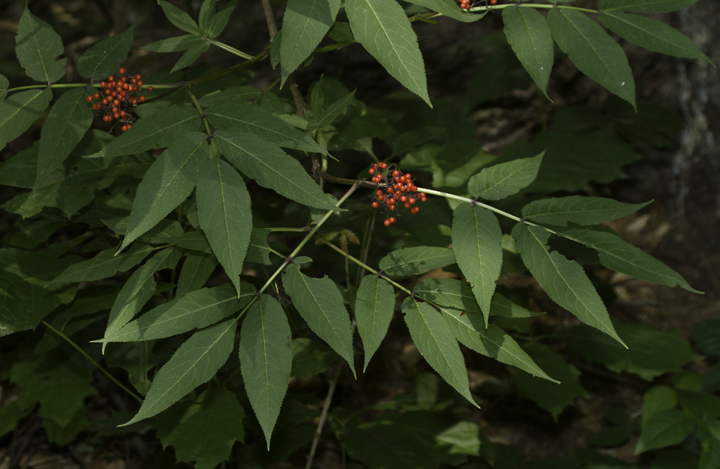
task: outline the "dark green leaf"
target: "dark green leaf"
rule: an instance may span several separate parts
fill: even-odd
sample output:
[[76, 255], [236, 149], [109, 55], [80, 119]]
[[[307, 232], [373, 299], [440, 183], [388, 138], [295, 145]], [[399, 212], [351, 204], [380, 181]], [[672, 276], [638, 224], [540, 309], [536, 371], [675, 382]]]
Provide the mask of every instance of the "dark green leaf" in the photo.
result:
[[189, 33], [200, 35], [201, 33], [196, 22], [184, 11], [178, 8], [166, 1], [159, 1], [159, 3], [162, 8], [165, 15], [170, 21], [174, 25], [180, 29]]
[[60, 55], [64, 54], [64, 48], [61, 38], [50, 25], [36, 17], [29, 11], [29, 2], [26, 2], [24, 10], [20, 19], [15, 39], [16, 43], [15, 49], [19, 61], [28, 76], [37, 81], [53, 83], [65, 76], [67, 59], [54, 60]]
[[141, 49], [149, 50], [150, 51], [163, 53], [184, 51], [196, 46], [207, 43], [204, 39], [192, 34], [187, 35], [178, 36], [160, 40], [141, 47]]
[[462, 22], [469, 23], [477, 21], [483, 18], [487, 12], [479, 14], [473, 14], [460, 9], [458, 4], [453, 0], [409, 0], [409, 2], [414, 4], [419, 5], [442, 14], [442, 15]]
[[267, 237], [271, 230], [255, 228], [252, 231], [251, 239], [248, 247], [248, 251], [246, 257], [246, 261], [267, 265], [271, 264], [269, 257], [270, 252], [272, 251], [267, 242]]
[[672, 409], [676, 408], [679, 402], [678, 392], [674, 389], [668, 386], [661, 385], [650, 388], [643, 397], [642, 414], [641, 424], [644, 427], [647, 422], [652, 416], [661, 411]]
[[53, 95], [50, 87], [43, 90], [31, 90], [19, 92], [0, 102], [0, 150], [4, 148], [7, 143], [18, 137], [29, 128], [47, 107]]
[[643, 426], [635, 452], [636, 455], [649, 450], [662, 448], [680, 443], [695, 430], [696, 423], [694, 419], [686, 413], [680, 410], [670, 409], [661, 411], [652, 416]]
[[396, 250], [390, 253], [380, 260], [379, 266], [385, 275], [401, 277], [406, 276], [419, 275], [434, 269], [445, 267], [456, 262], [452, 249], [437, 247], [420, 246]]
[[616, 201], [608, 198], [576, 196], [544, 199], [534, 201], [522, 208], [522, 217], [529, 218], [538, 223], [562, 226], [566, 226], [568, 222], [584, 226], [600, 224], [630, 215], [651, 203], [652, 201], [642, 204], [629, 204]]
[[237, 4], [237, 0], [231, 0], [224, 5], [214, 16], [212, 22], [208, 35], [210, 38], [214, 38], [221, 34], [224, 30], [228, 23], [231, 14]]
[[210, 254], [199, 252], [190, 252], [187, 257], [183, 265], [178, 281], [176, 296], [181, 297], [191, 292], [203, 287], [215, 269], [218, 263], [216, 258]]
[[292, 366], [293, 354], [290, 344], [292, 335], [287, 318], [280, 304], [269, 295], [262, 295], [259, 301], [253, 304], [242, 324], [239, 348], [241, 370], [248, 398], [265, 435], [268, 451], [270, 448], [271, 436], [277, 420], [288, 386]]
[[216, 12], [216, 0], [204, 0], [200, 8], [199, 18], [198, 22], [199, 28], [203, 34], [207, 34], [209, 30]]
[[317, 374], [326, 372], [331, 367], [332, 363], [342, 358], [324, 342], [307, 338], [298, 338], [291, 341], [290, 345], [293, 352], [293, 361], [292, 365], [291, 376], [302, 378], [307, 378]]
[[548, 25], [545, 19], [537, 10], [530, 8], [513, 7], [503, 9], [503, 18], [505, 26], [504, 31], [510, 45], [520, 61], [543, 93], [547, 96], [546, 88], [551, 72], [554, 60], [554, 53], [552, 36]]
[[204, 42], [193, 46], [185, 52], [175, 65], [171, 68], [171, 73], [181, 70], [189, 66], [193, 63], [204, 53], [210, 48], [210, 43]]
[[317, 121], [317, 126], [321, 128], [325, 127], [332, 123], [337, 118], [344, 113], [347, 108], [352, 102], [356, 91], [353, 91], [337, 101], [336, 101], [323, 110], [322, 116], [313, 116]]
[[121, 33], [113, 35], [108, 38], [101, 41], [87, 50], [78, 60], [77, 67], [77, 71], [81, 76], [97, 81], [115, 74], [118, 69], [127, 59], [134, 37], [134, 25]]
[[536, 177], [542, 161], [545, 151], [535, 157], [531, 158], [519, 159], [495, 165], [481, 170], [481, 172], [471, 177], [468, 183], [468, 191], [472, 197], [480, 197], [487, 200], [499, 200], [516, 193], [521, 189], [532, 183]]
[[52, 281], [52, 283], [89, 282], [100, 280], [114, 276], [118, 271], [124, 272], [132, 268], [138, 264], [149, 254], [153, 251], [152, 247], [138, 243], [133, 246], [125, 253], [115, 256], [116, 249], [113, 248], [105, 250], [99, 253], [91, 259], [74, 264], [66, 269]]
[[363, 371], [367, 370], [367, 365], [387, 333], [389, 325], [393, 317], [395, 301], [394, 290], [390, 284], [376, 276], [370, 275], [364, 277], [357, 292], [355, 307], [355, 315], [358, 331], [363, 343], [365, 357]]
[[694, 4], [698, 0], [600, 0], [599, 9], [606, 11], [620, 10], [638, 12], [664, 13], [679, 10]]
[[716, 356], [720, 356], [720, 319], [707, 319], [694, 325], [691, 332], [694, 340], [698, 348], [705, 353]]

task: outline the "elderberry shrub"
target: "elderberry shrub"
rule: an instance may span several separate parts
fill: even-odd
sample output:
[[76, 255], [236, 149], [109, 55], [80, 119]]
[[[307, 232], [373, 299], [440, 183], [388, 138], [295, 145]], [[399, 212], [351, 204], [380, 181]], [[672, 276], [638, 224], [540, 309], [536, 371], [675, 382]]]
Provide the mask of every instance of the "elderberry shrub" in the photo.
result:
[[[372, 176], [371, 181], [378, 184], [378, 188], [373, 196], [372, 208], [377, 208], [381, 206], [385, 209], [387, 219], [383, 222], [386, 227], [396, 222], [396, 217], [390, 216], [392, 212], [400, 213], [405, 209], [409, 209], [411, 214], [417, 214], [420, 209], [416, 206], [412, 206], [418, 201], [424, 202], [427, 200], [425, 192], [418, 192], [418, 188], [414, 183], [411, 173], [403, 173], [393, 164], [390, 168], [385, 162], [373, 163], [368, 172]], [[385, 189], [380, 189], [382, 182]]]
[[[101, 91], [87, 96], [87, 102], [99, 101], [92, 105], [93, 110], [104, 113], [102, 118], [104, 122], [111, 122], [115, 120], [123, 122], [121, 129], [124, 132], [130, 129], [135, 119], [133, 116], [133, 109], [139, 103], [145, 102], [146, 98], [141, 90], [144, 83], [140, 74], [127, 74], [126, 68], [122, 67], [117, 71], [121, 76], [117, 81], [114, 75], [109, 76], [107, 80], [100, 83]], [[153, 92], [153, 86], [149, 86], [146, 91]]]

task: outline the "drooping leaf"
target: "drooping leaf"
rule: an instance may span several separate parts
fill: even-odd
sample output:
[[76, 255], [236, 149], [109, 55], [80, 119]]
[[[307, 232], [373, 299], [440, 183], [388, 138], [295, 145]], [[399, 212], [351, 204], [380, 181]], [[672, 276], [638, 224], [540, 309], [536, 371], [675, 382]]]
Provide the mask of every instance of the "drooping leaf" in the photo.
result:
[[141, 47], [141, 49], [157, 52], [164, 53], [185, 51], [200, 44], [206, 43], [206, 41], [202, 38], [193, 34], [189, 34], [187, 35], [177, 36], [156, 41]]
[[362, 340], [364, 349], [364, 363], [363, 371], [367, 370], [367, 365], [387, 333], [389, 325], [393, 317], [395, 300], [393, 288], [389, 283], [375, 276], [371, 275], [364, 277], [357, 292], [355, 307], [355, 315], [358, 331]]
[[405, 320], [414, 343], [429, 365], [449, 384], [472, 404], [477, 406], [470, 392], [468, 376], [465, 362], [456, 339], [445, 318], [431, 306], [425, 303], [419, 303], [409, 296], [403, 301], [402, 310], [405, 315]]
[[126, 426], [158, 414], [183, 397], [198, 386], [210, 380], [224, 364], [232, 352], [237, 325], [237, 319], [230, 319], [197, 332], [178, 349], [173, 356], [158, 372], [145, 399], [138, 412], [131, 420], [121, 426]]
[[67, 58], [56, 60], [54, 59], [60, 55], [64, 54], [64, 48], [61, 38], [48, 23], [41, 20], [32, 14], [29, 9], [29, 2], [26, 2], [24, 10], [20, 19], [15, 39], [16, 43], [15, 49], [19, 62], [29, 77], [40, 82], [54, 83], [63, 77], [66, 73]]
[[683, 277], [660, 261], [654, 258], [638, 248], [626, 242], [616, 235], [611, 233], [582, 229], [575, 229], [571, 230], [563, 230], [559, 234], [564, 237], [583, 244], [598, 251], [600, 262], [607, 268], [630, 275], [639, 279], [649, 281], [671, 287], [677, 286], [695, 293], [701, 293], [691, 287]]
[[252, 231], [252, 217], [249, 194], [242, 178], [229, 164], [217, 158], [199, 160], [198, 167], [197, 202], [200, 225], [208, 240], [216, 256], [236, 288], [238, 296], [241, 295], [239, 278], [247, 251]]
[[268, 142], [263, 141], [253, 135], [233, 129], [221, 129], [216, 132], [214, 141], [220, 152], [227, 157], [229, 161], [249, 177], [257, 181], [261, 186], [272, 189], [282, 195], [304, 205], [325, 210], [337, 209], [307, 173], [299, 162], [285, 153], [280, 147]]
[[549, 252], [546, 244], [550, 233], [541, 228], [517, 223], [513, 229], [512, 235], [515, 240], [517, 248], [525, 264], [538, 282], [552, 300], [569, 311], [585, 323], [607, 334], [622, 344], [625, 345], [615, 331], [606, 308], [597, 292], [582, 268], [576, 261], [570, 261], [556, 251]]
[[115, 74], [118, 69], [127, 59], [134, 37], [134, 23], [132, 26], [121, 33], [113, 35], [108, 38], [101, 41], [90, 48], [82, 54], [78, 60], [77, 67], [78, 73], [82, 76], [97, 81]]
[[333, 281], [326, 277], [319, 279], [307, 277], [301, 273], [297, 266], [291, 265], [286, 268], [283, 275], [283, 285], [293, 301], [294, 305], [313, 331], [348, 362], [353, 373], [355, 375], [350, 320], [340, 291]]
[[171, 73], [184, 69], [192, 64], [203, 54], [210, 48], [210, 44], [206, 42], [202, 42], [195, 45], [188, 49], [175, 64], [171, 69]]
[[138, 187], [128, 223], [127, 230], [119, 251], [121, 251], [136, 239], [144, 234], [164, 218], [190, 195], [195, 187], [197, 179], [198, 161], [208, 161], [212, 154], [210, 147], [205, 141], [207, 136], [199, 132], [191, 132], [174, 141], [152, 164], [143, 178]]
[[680, 443], [692, 433], [696, 426], [695, 420], [684, 411], [673, 409], [661, 411], [653, 415], [643, 426], [635, 452], [636, 455], [649, 450], [662, 448]]
[[305, 61], [319, 44], [335, 21], [341, 5], [341, 0], [288, 0], [283, 20], [283, 38], [280, 49], [282, 78], [281, 85], [285, 83], [290, 74], [301, 64]]
[[459, 8], [459, 6], [454, 0], [410, 0], [409, 3], [419, 5], [442, 14], [442, 15], [462, 22], [469, 23], [477, 21], [483, 18], [487, 12], [484, 12], [480, 14], [467, 12]]
[[419, 275], [434, 269], [445, 267], [456, 262], [452, 249], [446, 248], [422, 246], [414, 247], [396, 250], [390, 253], [379, 261], [379, 266], [384, 274], [397, 277]]
[[656, 13], [665, 13], [680, 10], [694, 4], [698, 0], [600, 0], [599, 9], [603, 11], [612, 11], [617, 10], [637, 12]]
[[608, 12], [600, 11], [600, 19], [603, 25], [626, 40], [642, 47], [668, 55], [678, 57], [702, 59], [712, 64], [713, 63], [690, 38], [663, 22], [643, 16], [625, 13], [618, 11]]
[[347, 0], [345, 7], [352, 31], [354, 36], [373, 57], [395, 78], [404, 86], [424, 100], [428, 105], [432, 107], [428, 94], [426, 77], [423, 59], [417, 42], [417, 38], [405, 13], [398, 3], [393, 0]]
[[502, 233], [496, 217], [488, 210], [473, 204], [462, 204], [454, 211], [452, 232], [453, 246], [453, 251], [459, 267], [472, 286], [472, 290], [485, 319], [486, 328], [491, 312], [491, 304], [502, 265]]
[[80, 88], [67, 91], [62, 94], [50, 111], [42, 128], [38, 155], [35, 188], [39, 188], [48, 176], [62, 165], [65, 160], [80, 141], [92, 124], [94, 115], [85, 98], [85, 90]]
[[523, 207], [522, 212], [523, 217], [528, 218], [538, 223], [562, 226], [566, 226], [568, 222], [584, 226], [600, 224], [630, 215], [648, 205], [651, 201], [641, 204], [629, 204], [616, 201], [608, 198], [576, 196], [567, 196], [569, 197], [552, 198], [537, 200]]
[[487, 200], [499, 200], [514, 194], [534, 181], [540, 167], [545, 151], [534, 157], [514, 160], [482, 169], [480, 173], [472, 176], [468, 182], [468, 191], [472, 197], [480, 197]]
[[158, 113], [153, 114], [152, 118], [140, 119], [126, 132], [114, 140], [100, 151], [87, 157], [91, 158], [129, 155], [153, 149], [167, 148], [176, 140], [189, 132], [197, 130], [200, 123], [200, 119], [196, 109], [189, 105], [173, 105]]
[[521, 8], [519, 6], [514, 8], [510, 7], [503, 10], [504, 31], [510, 45], [520, 61], [540, 89], [547, 96], [546, 90], [554, 60], [553, 40], [550, 29], [544, 17], [536, 10], [532, 8]]
[[144, 244], [136, 243], [127, 251], [115, 257], [116, 249], [112, 248], [100, 252], [91, 259], [71, 265], [53, 280], [52, 283], [61, 283], [90, 282], [100, 280], [114, 276], [118, 271], [124, 272], [132, 268], [138, 264], [153, 251], [152, 247]]
[[239, 299], [232, 284], [227, 284], [216, 287], [198, 289], [174, 300], [171, 305], [163, 304], [146, 313], [115, 332], [108, 335], [98, 342], [106, 343], [113, 342], [129, 342], [144, 341], [169, 337], [196, 329], [200, 329], [211, 325], [240, 310], [249, 303], [255, 291], [254, 285], [242, 282], [241, 287], [242, 293]]
[[187, 463], [195, 462], [195, 469], [213, 469], [230, 458], [232, 447], [238, 441], [242, 442], [244, 438], [244, 428], [242, 422], [245, 414], [234, 393], [223, 387], [206, 390], [194, 400], [180, 403], [164, 413], [157, 422], [157, 435], [164, 447], [174, 446], [176, 461]]
[[193, 34], [200, 35], [201, 33], [197, 24], [186, 12], [166, 1], [158, 1], [165, 15], [171, 23], [183, 31]]
[[253, 304], [242, 324], [239, 350], [241, 371], [247, 395], [265, 436], [269, 451], [271, 438], [288, 386], [292, 366], [293, 354], [290, 344], [292, 333], [285, 313], [277, 300], [268, 295], [262, 295], [259, 301]]
[[216, 258], [209, 254], [202, 252], [190, 252], [187, 256], [179, 276], [176, 294], [177, 297], [181, 297], [191, 292], [199, 289], [203, 287], [215, 269], [218, 263]]
[[33, 124], [33, 123], [47, 107], [53, 95], [51, 87], [43, 90], [29, 90], [13, 94], [8, 98], [0, 102], [0, 150], [4, 148], [7, 143], [18, 137]]
[[307, 135], [289, 125], [279, 118], [255, 105], [241, 105], [237, 103], [225, 100], [221, 101], [212, 102], [206, 111], [211, 124], [222, 129], [232, 129], [253, 134], [262, 139], [283, 147], [327, 154], [325, 150], [316, 143]]
[[583, 13], [574, 10], [554, 8], [548, 13], [547, 20], [555, 40], [559, 46], [569, 57], [582, 72], [613, 93], [626, 100], [635, 107], [635, 84], [625, 51], [597, 23], [589, 18]]

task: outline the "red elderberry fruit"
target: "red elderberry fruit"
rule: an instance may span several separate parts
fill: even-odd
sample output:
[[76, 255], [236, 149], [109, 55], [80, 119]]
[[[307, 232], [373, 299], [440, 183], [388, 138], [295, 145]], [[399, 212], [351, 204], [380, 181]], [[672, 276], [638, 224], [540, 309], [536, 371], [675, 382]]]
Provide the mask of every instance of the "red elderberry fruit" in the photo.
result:
[[93, 96], [87, 96], [86, 99], [89, 103], [90, 102], [93, 100]]
[[138, 98], [140, 102], [145, 102], [146, 100], [145, 96], [140, 96], [142, 97]]
[[376, 170], [375, 168], [372, 168], [368, 170], [368, 173], [372, 175], [375, 174]]
[[386, 219], [384, 222], [384, 225], [387, 227], [389, 227], [392, 222], [391, 223], [390, 219]]
[[[153, 91], [153, 87], [151, 86], [150, 86], [147, 88], [148, 92], [152, 92]], [[138, 83], [141, 87], [142, 85], [141, 86], [139, 81]]]
[[377, 202], [372, 202], [371, 206], [374, 208], [378, 208], [379, 207], [379, 203]]

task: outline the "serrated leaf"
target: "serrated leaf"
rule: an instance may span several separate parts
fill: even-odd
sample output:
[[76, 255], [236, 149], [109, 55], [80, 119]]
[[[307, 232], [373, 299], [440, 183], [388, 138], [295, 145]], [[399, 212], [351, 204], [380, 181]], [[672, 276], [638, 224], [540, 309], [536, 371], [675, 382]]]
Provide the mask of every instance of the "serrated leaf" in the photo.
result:
[[636, 455], [649, 450], [662, 448], [680, 443], [692, 433], [696, 426], [695, 420], [685, 412], [680, 410], [671, 409], [659, 412], [652, 416], [645, 424], [640, 434], [639, 440], [636, 447], [635, 454]]
[[218, 264], [217, 259], [213, 256], [209, 254], [201, 252], [190, 252], [184, 262], [178, 281], [176, 296], [181, 297], [191, 292], [203, 287], [217, 266]]
[[134, 37], [134, 25], [120, 33], [112, 36], [97, 43], [82, 54], [78, 60], [77, 67], [78, 73], [82, 76], [97, 81], [115, 74], [118, 69], [127, 59]]
[[151, 246], [138, 243], [133, 246], [125, 253], [115, 256], [116, 249], [113, 248], [102, 251], [91, 259], [71, 265], [55, 278], [51, 283], [61, 283], [90, 282], [100, 280], [114, 276], [118, 271], [124, 272], [132, 268], [138, 264], [149, 254], [154, 250]]
[[43, 90], [29, 90], [13, 94], [8, 98], [0, 102], [0, 150], [4, 149], [7, 143], [18, 137], [29, 128], [48, 106], [53, 95], [51, 87]]
[[204, 0], [201, 6], [198, 21], [199, 29], [205, 34], [207, 33], [212, 23], [213, 18], [216, 12], [216, 0]]
[[517, 248], [525, 264], [538, 282], [552, 300], [569, 311], [585, 323], [607, 334], [626, 347], [615, 331], [606, 308], [597, 292], [582, 268], [577, 262], [569, 260], [557, 252], [548, 252], [547, 240], [551, 234], [544, 229], [519, 223], [513, 228], [512, 235], [515, 240]]
[[166, 1], [158, 1], [165, 15], [171, 23], [180, 29], [189, 33], [199, 35], [201, 34], [200, 30], [197, 24], [186, 12]]
[[403, 9], [395, 0], [347, 0], [345, 4], [346, 11], [354, 37], [358, 40], [369, 53], [395, 78], [405, 87], [423, 99], [432, 108], [428, 94], [426, 77], [423, 59], [417, 42], [417, 38]]
[[465, 23], [469, 23], [477, 21], [483, 18], [487, 13], [487, 11], [479, 14], [475, 13], [472, 13], [462, 10], [454, 0], [409, 0], [409, 3], [419, 5], [442, 14], [442, 15]]
[[380, 270], [386, 275], [398, 277], [418, 275], [422, 274], [434, 269], [445, 267], [449, 265], [454, 264], [456, 260], [452, 250], [448, 248], [423, 246], [414, 247], [396, 250], [390, 253], [381, 259], [379, 263]]
[[122, 156], [139, 153], [144, 151], [169, 147], [174, 141], [190, 132], [198, 130], [200, 119], [196, 109], [190, 105], [173, 105], [160, 112], [153, 114], [152, 118], [140, 119], [126, 132], [119, 137], [111, 141], [109, 145], [98, 152], [88, 156], [89, 158], [102, 157]]
[[204, 39], [192, 34], [179, 36], [164, 39], [142, 46], [141, 49], [163, 53], [184, 51], [200, 44], [206, 43]]
[[246, 257], [246, 261], [267, 265], [271, 264], [269, 257], [270, 252], [272, 251], [267, 242], [267, 237], [270, 232], [270, 229], [253, 228], [251, 238]]
[[459, 267], [472, 286], [472, 290], [485, 319], [486, 328], [491, 312], [491, 304], [502, 265], [502, 233], [496, 217], [488, 210], [472, 204], [462, 204], [454, 211], [452, 228], [453, 250]]
[[621, 10], [637, 12], [658, 13], [665, 13], [682, 9], [695, 3], [698, 0], [600, 0], [599, 9], [605, 11]]
[[91, 126], [94, 115], [85, 98], [85, 89], [75, 89], [66, 92], [61, 96], [52, 108], [42, 128], [38, 155], [35, 188], [39, 188], [50, 174], [60, 167]]
[[221, 153], [226, 156], [231, 163], [263, 187], [269, 188], [290, 199], [307, 206], [327, 210], [333, 210], [337, 209], [296, 159], [289, 156], [278, 146], [261, 140], [253, 135], [233, 129], [222, 129], [215, 132], [214, 142]]
[[544, 17], [535, 9], [516, 6], [503, 9], [504, 32], [510, 45], [525, 69], [549, 100], [546, 89], [552, 69], [554, 58], [553, 40], [550, 29]]
[[514, 160], [482, 169], [481, 172], [471, 177], [468, 182], [468, 191], [472, 197], [480, 197], [487, 200], [499, 200], [516, 193], [534, 181], [540, 168], [545, 151], [534, 157]]
[[344, 113], [347, 108], [352, 102], [354, 98], [355, 90], [354, 90], [345, 96], [324, 109], [321, 117], [313, 116], [317, 121], [317, 126], [322, 129], [324, 127], [331, 124], [335, 119]]
[[635, 107], [635, 84], [625, 51], [599, 25], [584, 14], [573, 10], [554, 8], [548, 13], [547, 20], [555, 40], [561, 49], [566, 53], [579, 70], [613, 93], [626, 100]]
[[287, 267], [283, 274], [283, 286], [292, 299], [294, 305], [300, 314], [314, 332], [348, 362], [353, 373], [355, 376], [350, 320], [341, 293], [333, 281], [326, 277], [319, 279], [307, 277], [301, 273], [297, 266], [293, 265]]
[[280, 49], [282, 78], [281, 85], [285, 83], [290, 74], [301, 64], [305, 61], [320, 43], [334, 22], [340, 8], [341, 0], [289, 0], [286, 8], [282, 26], [283, 36]]
[[199, 289], [186, 294], [173, 301], [169, 307], [164, 304], [157, 307], [124, 326], [115, 332], [104, 337], [100, 342], [106, 343], [113, 342], [131, 342], [144, 341], [164, 338], [209, 326], [240, 310], [250, 302], [256, 290], [251, 284], [241, 283], [242, 294], [238, 297], [233, 284], [227, 284], [216, 287]]
[[195, 187], [197, 179], [198, 162], [206, 161], [213, 156], [209, 145], [205, 141], [207, 136], [199, 132], [192, 132], [181, 137], [174, 142], [155, 160], [146, 173], [138, 186], [124, 240], [118, 251], [121, 251], [131, 243], [156, 225], [181, 203], [187, 199]]
[[[167, 248], [156, 254], [141, 267], [134, 272], [125, 283], [119, 293], [111, 309], [104, 335], [105, 339], [117, 332], [130, 321], [151, 298], [155, 290], [156, 284], [154, 277], [156, 271], [166, 268], [173, 268], [180, 258], [180, 253], [172, 248]], [[105, 344], [103, 344], [103, 352], [105, 349]]]
[[186, 51], [172, 68], [171, 73], [181, 70], [189, 66], [193, 63], [204, 53], [210, 48], [210, 43], [204, 42], [193, 46]]
[[485, 326], [482, 316], [479, 312], [463, 311], [452, 308], [440, 307], [442, 312], [454, 335], [460, 343], [480, 354], [497, 360], [508, 365], [514, 366], [532, 375], [557, 383], [560, 383], [547, 375], [517, 343], [513, 338], [497, 326], [493, 325]]
[[232, 0], [228, 2], [214, 15], [208, 36], [211, 38], [215, 38], [223, 32], [228, 23], [231, 14], [237, 4], [237, 0]]
[[598, 251], [600, 262], [607, 268], [630, 275], [636, 278], [671, 287], [678, 286], [694, 293], [703, 293], [692, 288], [683, 277], [660, 261], [654, 258], [638, 248], [626, 242], [616, 235], [611, 233], [581, 229], [563, 230], [559, 235], [583, 244]]
[[34, 16], [29, 9], [29, 2], [26, 2], [24, 10], [20, 20], [15, 38], [16, 44], [15, 50], [19, 61], [28, 76], [37, 81], [53, 83], [62, 78], [66, 73], [67, 58], [56, 60], [54, 59], [60, 55], [64, 54], [64, 48], [61, 38], [49, 24]]
[[402, 310], [405, 315], [405, 320], [414, 343], [429, 365], [449, 384], [473, 405], [479, 407], [470, 393], [468, 376], [466, 366], [458, 344], [445, 318], [431, 306], [425, 303], [419, 303], [409, 296], [402, 302]]
[[283, 147], [327, 154], [327, 151], [318, 145], [307, 135], [292, 127], [279, 118], [255, 105], [239, 105], [233, 102], [221, 101], [214, 101], [207, 110], [209, 120], [212, 125], [222, 129], [230, 129], [253, 134], [262, 139]]
[[240, 365], [246, 392], [252, 407], [263, 430], [269, 451], [273, 429], [277, 420], [288, 386], [292, 365], [293, 354], [290, 344], [292, 333], [285, 313], [278, 301], [268, 295], [262, 295], [259, 301], [253, 304], [242, 324], [239, 348]]
[[538, 223], [562, 226], [566, 226], [568, 222], [584, 226], [595, 225], [604, 223], [628, 216], [651, 203], [652, 201], [641, 204], [626, 204], [609, 198], [576, 196], [542, 199], [533, 202], [523, 207], [522, 212], [523, 217], [528, 218]]
[[233, 167], [218, 158], [198, 161], [197, 204], [200, 224], [217, 258], [224, 268], [228, 276], [236, 288], [238, 297], [241, 293], [239, 279], [251, 236], [252, 228], [252, 217], [250, 196], [242, 178]]
[[147, 395], [138, 412], [132, 419], [121, 426], [126, 426], [153, 416], [166, 409], [186, 395], [198, 386], [210, 380], [225, 363], [232, 352], [237, 324], [237, 319], [230, 319], [197, 332], [180, 347], [169, 361], [158, 371]]
[[356, 294], [355, 315], [358, 331], [363, 343], [364, 353], [364, 363], [363, 372], [366, 370], [369, 362], [387, 333], [389, 325], [393, 317], [395, 301], [394, 290], [389, 283], [375, 276], [365, 276]]
[[676, 57], [702, 59], [714, 65], [711, 61], [692, 40], [679, 31], [660, 21], [644, 16], [624, 13], [620, 11], [610, 12], [600, 11], [600, 19], [603, 25], [624, 39], [645, 48]]

